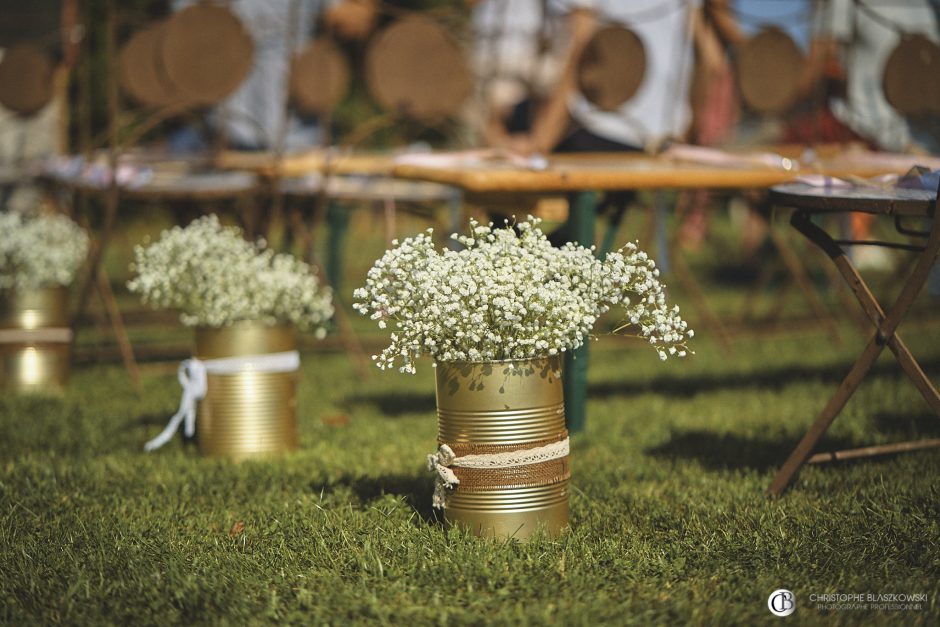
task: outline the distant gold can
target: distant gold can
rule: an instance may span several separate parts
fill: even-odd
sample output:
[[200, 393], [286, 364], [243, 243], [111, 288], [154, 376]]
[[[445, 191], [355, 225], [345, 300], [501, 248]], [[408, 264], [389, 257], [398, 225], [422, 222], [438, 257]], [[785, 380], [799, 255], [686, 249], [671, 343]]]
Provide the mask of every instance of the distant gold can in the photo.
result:
[[[561, 359], [556, 356], [541, 359], [467, 363], [438, 363], [436, 370], [436, 388], [439, 429], [438, 443], [451, 447], [457, 456], [526, 450], [567, 439], [561, 376]], [[491, 537], [509, 537], [524, 540], [541, 528], [553, 537], [567, 527], [569, 518], [568, 491], [570, 467], [566, 456], [552, 461], [513, 468], [476, 470], [452, 467], [460, 482], [447, 497], [444, 515], [448, 524], [465, 528], [477, 535]]]
[[31, 290], [12, 290], [0, 292], [0, 388], [16, 392], [43, 392], [62, 393], [68, 380], [72, 332], [70, 328], [67, 309], [68, 291], [64, 286]]
[[[275, 455], [296, 449], [298, 440], [296, 390], [299, 372], [266, 372], [247, 369], [233, 374], [207, 374], [207, 393], [199, 405], [196, 430], [200, 452], [208, 456], [226, 456], [236, 460], [254, 457]], [[219, 329], [201, 328], [196, 330], [196, 358], [204, 360], [286, 352], [296, 350], [295, 332], [290, 326], [267, 326], [257, 323], [245, 322]]]

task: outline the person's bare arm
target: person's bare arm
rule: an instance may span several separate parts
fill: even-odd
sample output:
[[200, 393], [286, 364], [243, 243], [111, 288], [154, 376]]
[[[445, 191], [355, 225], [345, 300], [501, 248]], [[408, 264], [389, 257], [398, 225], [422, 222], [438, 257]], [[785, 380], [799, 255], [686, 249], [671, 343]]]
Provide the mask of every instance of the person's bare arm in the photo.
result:
[[378, 15], [378, 0], [343, 0], [339, 4], [330, 7], [325, 11], [324, 18], [327, 24], [333, 32], [346, 39], [357, 40], [365, 39], [371, 32], [375, 26]]
[[691, 17], [694, 44], [697, 57], [702, 66], [709, 81], [720, 71], [724, 63], [724, 52], [713, 22], [709, 23], [701, 11], [697, 10]]
[[743, 44], [747, 39], [741, 30], [729, 0], [708, 0], [705, 5], [705, 10], [706, 14], [714, 26], [718, 34], [725, 43], [732, 48], [736, 48]]
[[811, 42], [808, 55], [798, 85], [798, 92], [801, 97], [811, 94], [824, 76], [828, 66], [832, 60], [837, 58], [839, 45], [836, 39], [830, 36], [824, 35], [815, 37]]
[[580, 57], [586, 45], [597, 29], [597, 17], [591, 10], [578, 9], [571, 12], [567, 19], [571, 33], [569, 44], [565, 57], [562, 74], [548, 98], [536, 115], [530, 134], [525, 136], [512, 136], [508, 147], [521, 152], [548, 152], [561, 140], [569, 124], [568, 100], [577, 88], [577, 68]]

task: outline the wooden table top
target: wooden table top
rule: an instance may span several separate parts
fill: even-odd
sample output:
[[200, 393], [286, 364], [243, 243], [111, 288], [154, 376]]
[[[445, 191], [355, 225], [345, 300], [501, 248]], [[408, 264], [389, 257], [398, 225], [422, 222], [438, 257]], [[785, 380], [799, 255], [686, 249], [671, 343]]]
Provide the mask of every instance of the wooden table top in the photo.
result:
[[[236, 197], [256, 192], [258, 188], [258, 178], [250, 172], [225, 171], [202, 172], [171, 174], [159, 174], [144, 183], [132, 185], [118, 185], [119, 191], [123, 198], [146, 200], [187, 201], [218, 200]], [[108, 183], [79, 177], [65, 177], [46, 173], [39, 178], [55, 185], [86, 193], [97, 194], [106, 193], [109, 189]]]
[[935, 212], [937, 192], [929, 190], [900, 188], [886, 188], [862, 186], [825, 187], [800, 183], [787, 183], [770, 188], [770, 200], [779, 205], [814, 212], [858, 212], [885, 215], [931, 217]]
[[345, 200], [366, 201], [381, 201], [392, 200], [406, 202], [446, 202], [453, 199], [459, 192], [452, 187], [423, 181], [397, 179], [381, 175], [342, 175], [330, 176], [324, 191], [324, 177], [317, 172], [303, 177], [283, 179], [278, 187], [282, 192], [292, 196], [305, 197], [316, 196], [323, 192], [330, 198]]
[[389, 175], [393, 168], [395, 155], [390, 152], [371, 152], [327, 151], [319, 149], [301, 153], [283, 155], [278, 165], [272, 152], [221, 151], [214, 159], [214, 166], [221, 169], [251, 171], [261, 176], [289, 178], [299, 177], [315, 172], [320, 172], [329, 164], [330, 171], [337, 174], [358, 174]]
[[399, 159], [391, 173], [397, 177], [429, 181], [456, 186], [474, 193], [551, 193], [590, 190], [609, 191], [666, 188], [677, 189], [700, 188], [765, 188], [791, 181], [805, 175], [821, 175], [834, 177], [867, 178], [889, 173], [903, 174], [916, 164], [940, 169], [940, 158], [878, 153], [862, 150], [837, 150], [827, 146], [822, 150], [807, 151], [801, 147], [799, 152], [788, 146], [784, 150], [728, 152], [696, 149], [652, 156], [642, 153], [586, 153], [549, 155], [544, 168], [530, 167], [498, 158], [487, 158], [469, 154], [465, 159], [449, 158], [448, 153]]

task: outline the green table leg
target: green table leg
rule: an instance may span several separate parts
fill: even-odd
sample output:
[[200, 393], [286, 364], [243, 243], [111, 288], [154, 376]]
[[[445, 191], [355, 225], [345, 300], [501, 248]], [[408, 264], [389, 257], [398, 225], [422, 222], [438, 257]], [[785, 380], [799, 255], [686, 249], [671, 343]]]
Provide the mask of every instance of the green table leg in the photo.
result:
[[[565, 356], [563, 386], [566, 410], [566, 426], [570, 433], [583, 431], [586, 418], [587, 384], [587, 376], [589, 349], [589, 343], [585, 342], [578, 350], [567, 352]], [[567, 228], [573, 237], [573, 241], [587, 247], [594, 245], [595, 227], [595, 212], [597, 201], [597, 194], [590, 192], [582, 192], [576, 195], [570, 206]]]
[[341, 297], [341, 287], [343, 272], [343, 255], [350, 219], [348, 210], [332, 201], [328, 203], [326, 215], [327, 233], [325, 271], [327, 276], [327, 280], [332, 288], [336, 297]]

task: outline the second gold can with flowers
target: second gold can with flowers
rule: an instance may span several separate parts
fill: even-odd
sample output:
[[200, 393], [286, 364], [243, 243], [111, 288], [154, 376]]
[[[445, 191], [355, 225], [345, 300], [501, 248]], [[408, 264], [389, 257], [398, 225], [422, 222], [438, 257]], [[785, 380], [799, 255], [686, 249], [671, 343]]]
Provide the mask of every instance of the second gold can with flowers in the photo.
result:
[[439, 362], [436, 369], [436, 390], [440, 445], [453, 451], [454, 462], [449, 466], [459, 482], [445, 494], [444, 515], [448, 524], [463, 527], [478, 535], [494, 537], [509, 537], [525, 540], [540, 528], [553, 537], [569, 525], [568, 486], [570, 476], [561, 375], [561, 358], [554, 356], [534, 359], [469, 363]]
[[[298, 372], [268, 372], [243, 368], [231, 374], [207, 374], [205, 398], [199, 403], [196, 431], [200, 450], [204, 455], [219, 455], [237, 459], [282, 453], [297, 448], [297, 401], [296, 392]], [[196, 357], [203, 361], [282, 353], [295, 350], [296, 344], [294, 328], [283, 325], [272, 326], [251, 322], [240, 322], [224, 328], [200, 328], [196, 330]]]

